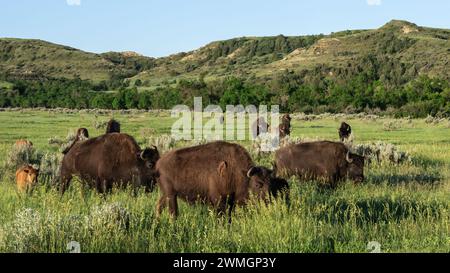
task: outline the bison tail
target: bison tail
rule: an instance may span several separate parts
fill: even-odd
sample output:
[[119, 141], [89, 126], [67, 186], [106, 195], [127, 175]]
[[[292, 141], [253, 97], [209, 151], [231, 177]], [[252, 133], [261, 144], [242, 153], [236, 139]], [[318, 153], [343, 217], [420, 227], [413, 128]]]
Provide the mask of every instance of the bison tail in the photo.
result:
[[62, 151], [62, 154], [66, 155], [72, 148], [77, 142], [78, 140], [78, 138], [74, 140], [71, 145], [70, 145]]

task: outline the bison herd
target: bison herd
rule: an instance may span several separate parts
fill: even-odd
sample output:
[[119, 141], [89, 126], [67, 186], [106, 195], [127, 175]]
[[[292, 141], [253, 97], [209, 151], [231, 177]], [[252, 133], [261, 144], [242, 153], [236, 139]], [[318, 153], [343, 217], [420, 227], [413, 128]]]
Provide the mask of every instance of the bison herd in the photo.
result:
[[[324, 141], [294, 144], [278, 149], [275, 154], [273, 169], [257, 166], [246, 149], [240, 145], [223, 141], [218, 141], [192, 147], [173, 150], [161, 155], [155, 146], [142, 149], [133, 137], [120, 131], [120, 124], [112, 119], [108, 124], [105, 134], [90, 139], [88, 129], [80, 128], [73, 143], [63, 151], [64, 156], [61, 165], [61, 180], [59, 186], [60, 193], [64, 195], [74, 175], [100, 193], [108, 193], [115, 187], [126, 187], [130, 186], [134, 189], [143, 188], [149, 193], [157, 185], [160, 190], [160, 197], [156, 205], [156, 212], [159, 216], [167, 206], [171, 216], [176, 217], [178, 213], [178, 197], [191, 204], [200, 202], [211, 205], [220, 214], [228, 214], [230, 218], [235, 205], [244, 205], [253, 197], [266, 203], [280, 195], [289, 198], [289, 183], [285, 180], [295, 175], [302, 180], [312, 180], [323, 181], [333, 187], [340, 181], [348, 179], [361, 183], [364, 178], [364, 157], [354, 154], [341, 142]], [[37, 183], [39, 171], [28, 165], [17, 170], [16, 177], [18, 191], [26, 191]], [[291, 133], [291, 119], [289, 115], [284, 115], [279, 128], [281, 138]], [[343, 122], [338, 134], [342, 141], [351, 134], [351, 126]], [[267, 129], [267, 123], [258, 119], [257, 132]], [[15, 145], [32, 145], [30, 141], [20, 140]]]

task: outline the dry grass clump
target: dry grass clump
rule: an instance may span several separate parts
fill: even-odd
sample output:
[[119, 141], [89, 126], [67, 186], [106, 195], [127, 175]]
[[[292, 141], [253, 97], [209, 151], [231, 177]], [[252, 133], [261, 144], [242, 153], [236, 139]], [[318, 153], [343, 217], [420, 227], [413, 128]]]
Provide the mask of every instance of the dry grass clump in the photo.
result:
[[425, 123], [428, 124], [432, 124], [436, 125], [447, 122], [450, 122], [450, 119], [446, 118], [434, 117], [430, 115], [428, 115], [426, 119], [425, 117]]
[[147, 142], [148, 146], [152, 146], [153, 145], [157, 147], [160, 154], [166, 153], [175, 147], [177, 142], [171, 135], [165, 134], [164, 135], [156, 136], [150, 136], [147, 138]]
[[93, 127], [98, 130], [105, 129], [106, 129], [107, 126], [109, 121], [107, 120], [95, 120], [93, 124]]
[[113, 230], [117, 228], [122, 229], [128, 229], [130, 221], [130, 213], [123, 207], [118, 203], [106, 203], [101, 205], [94, 207], [89, 214], [86, 219], [88, 228], [92, 230], [102, 230], [103, 233], [106, 230]]
[[42, 231], [41, 226], [42, 218], [40, 213], [34, 210], [29, 208], [25, 208], [17, 212], [13, 221], [2, 227], [0, 232], [2, 235], [0, 239], [0, 244], [4, 244], [8, 247], [10, 251], [18, 253], [26, 253], [36, 251], [32, 248], [38, 240], [42, 237]]
[[48, 152], [43, 154], [40, 160], [39, 171], [41, 177], [49, 178], [50, 183], [55, 186], [58, 182], [60, 177], [60, 173], [61, 163], [63, 158], [63, 154], [59, 153], [54, 153]]
[[369, 162], [375, 162], [380, 163], [385, 162], [399, 164], [407, 162], [411, 162], [412, 159], [409, 153], [399, 150], [394, 144], [382, 142], [376, 142], [369, 144], [362, 144], [356, 145], [352, 147], [353, 152], [361, 155], [366, 157]]
[[33, 167], [38, 168], [42, 156], [33, 146], [29, 145], [13, 145], [7, 154], [4, 162], [4, 168], [11, 174], [15, 174], [16, 170], [21, 167], [25, 165], [33, 165]]
[[[67, 135], [65, 139], [61, 139], [55, 136], [48, 139], [49, 146], [50, 145], [58, 147], [60, 152], [64, 151], [67, 148], [71, 146], [76, 139], [77, 137], [77, 131], [75, 130], [70, 130]], [[84, 138], [84, 136], [79, 136], [82, 138]]]
[[400, 129], [402, 126], [400, 121], [396, 120], [391, 120], [383, 123], [383, 130], [386, 131], [394, 131]]

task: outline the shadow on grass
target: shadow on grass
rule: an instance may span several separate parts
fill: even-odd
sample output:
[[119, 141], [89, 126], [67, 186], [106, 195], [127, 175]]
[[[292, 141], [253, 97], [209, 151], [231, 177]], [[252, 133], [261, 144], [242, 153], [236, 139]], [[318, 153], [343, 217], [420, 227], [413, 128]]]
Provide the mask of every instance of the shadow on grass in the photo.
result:
[[413, 156], [411, 160], [414, 166], [426, 168], [433, 167], [435, 168], [444, 166], [446, 164], [445, 162], [441, 160], [433, 159], [423, 156]]
[[354, 220], [358, 226], [365, 226], [372, 223], [389, 223], [393, 221], [397, 222], [403, 219], [409, 219], [416, 220], [420, 217], [436, 219], [442, 217], [442, 211], [447, 207], [445, 204], [435, 201], [425, 203], [414, 200], [408, 200], [402, 199], [394, 200], [389, 197], [380, 197], [376, 198], [370, 198], [354, 201], [344, 200], [340, 200], [333, 202], [326, 202], [326, 209], [312, 215], [319, 220], [329, 222], [333, 224], [344, 224]]
[[305, 253], [334, 253], [336, 252], [335, 247], [335, 241], [331, 236], [321, 235], [317, 235], [317, 237], [308, 241], [304, 247], [305, 247]]
[[391, 185], [396, 185], [408, 183], [417, 183], [423, 185], [435, 185], [442, 181], [443, 177], [437, 173], [431, 173], [409, 174], [386, 174], [373, 174], [368, 177], [368, 183], [379, 184], [386, 182]]

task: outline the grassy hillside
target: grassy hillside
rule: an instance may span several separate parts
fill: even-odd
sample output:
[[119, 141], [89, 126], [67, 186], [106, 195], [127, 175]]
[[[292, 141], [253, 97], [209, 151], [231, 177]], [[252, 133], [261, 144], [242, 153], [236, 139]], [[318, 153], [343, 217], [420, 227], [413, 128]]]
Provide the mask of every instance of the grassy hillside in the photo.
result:
[[413, 77], [423, 74], [449, 79], [450, 73], [448, 67], [450, 60], [450, 30], [436, 29], [420, 27], [408, 22], [400, 21], [392, 21], [377, 30], [346, 31], [324, 35], [296, 37], [288, 37], [282, 36], [258, 38], [259, 37], [233, 39], [225, 41], [214, 42], [195, 51], [175, 55], [159, 59], [155, 68], [140, 73], [136, 78], [146, 82], [150, 86], [156, 82], [167, 81], [180, 78], [189, 78], [204, 77], [209, 80], [231, 76], [243, 77], [254, 81], [272, 79], [275, 75], [290, 71], [302, 71], [315, 73], [319, 72], [331, 78], [335, 78], [341, 75], [350, 76], [358, 74], [361, 69], [354, 69], [364, 63], [367, 56], [372, 56], [377, 59], [381, 69], [401, 65], [408, 76]]
[[203, 78], [209, 81], [230, 76], [241, 77], [253, 82], [265, 82], [287, 71], [300, 72], [306, 78], [310, 75], [321, 75], [332, 79], [347, 78], [355, 75], [370, 67], [366, 65], [368, 57], [376, 61], [370, 61], [386, 79], [394, 78], [400, 75], [389, 75], [393, 69], [404, 78], [409, 80], [422, 74], [446, 79], [450, 79], [450, 71], [448, 67], [450, 60], [450, 30], [421, 27], [405, 21], [392, 21], [378, 29], [368, 30], [341, 31], [327, 35], [297, 36], [287, 37], [282, 35], [271, 37], [244, 37], [211, 43], [194, 51], [181, 53], [157, 59], [148, 58], [132, 52], [119, 53], [115, 52], [100, 54], [87, 53], [79, 50], [38, 40], [0, 39], [0, 75], [12, 75], [19, 78], [76, 78], [87, 79], [97, 82], [101, 81], [130, 79], [132, 83], [139, 79], [139, 86], [154, 87], [181, 79], [194, 79]]
[[150, 58], [127, 54], [128, 53], [107, 53], [102, 55], [86, 52], [76, 49], [39, 40], [17, 39], [4, 38], [0, 40], [0, 74], [10, 76], [14, 78], [25, 79], [65, 78], [70, 79], [78, 78], [91, 80], [97, 82], [110, 80], [114, 75], [118, 75], [123, 78], [137, 74], [141, 68], [139, 65], [132, 65], [129, 63], [151, 60]]
[[101, 80], [105, 80], [109, 78], [109, 73], [114, 70], [114, 65], [95, 54], [85, 52], [72, 48], [37, 40], [9, 39], [0, 39], [0, 69], [2, 73], [6, 73], [21, 78], [74, 78], [79, 77], [83, 79]]

